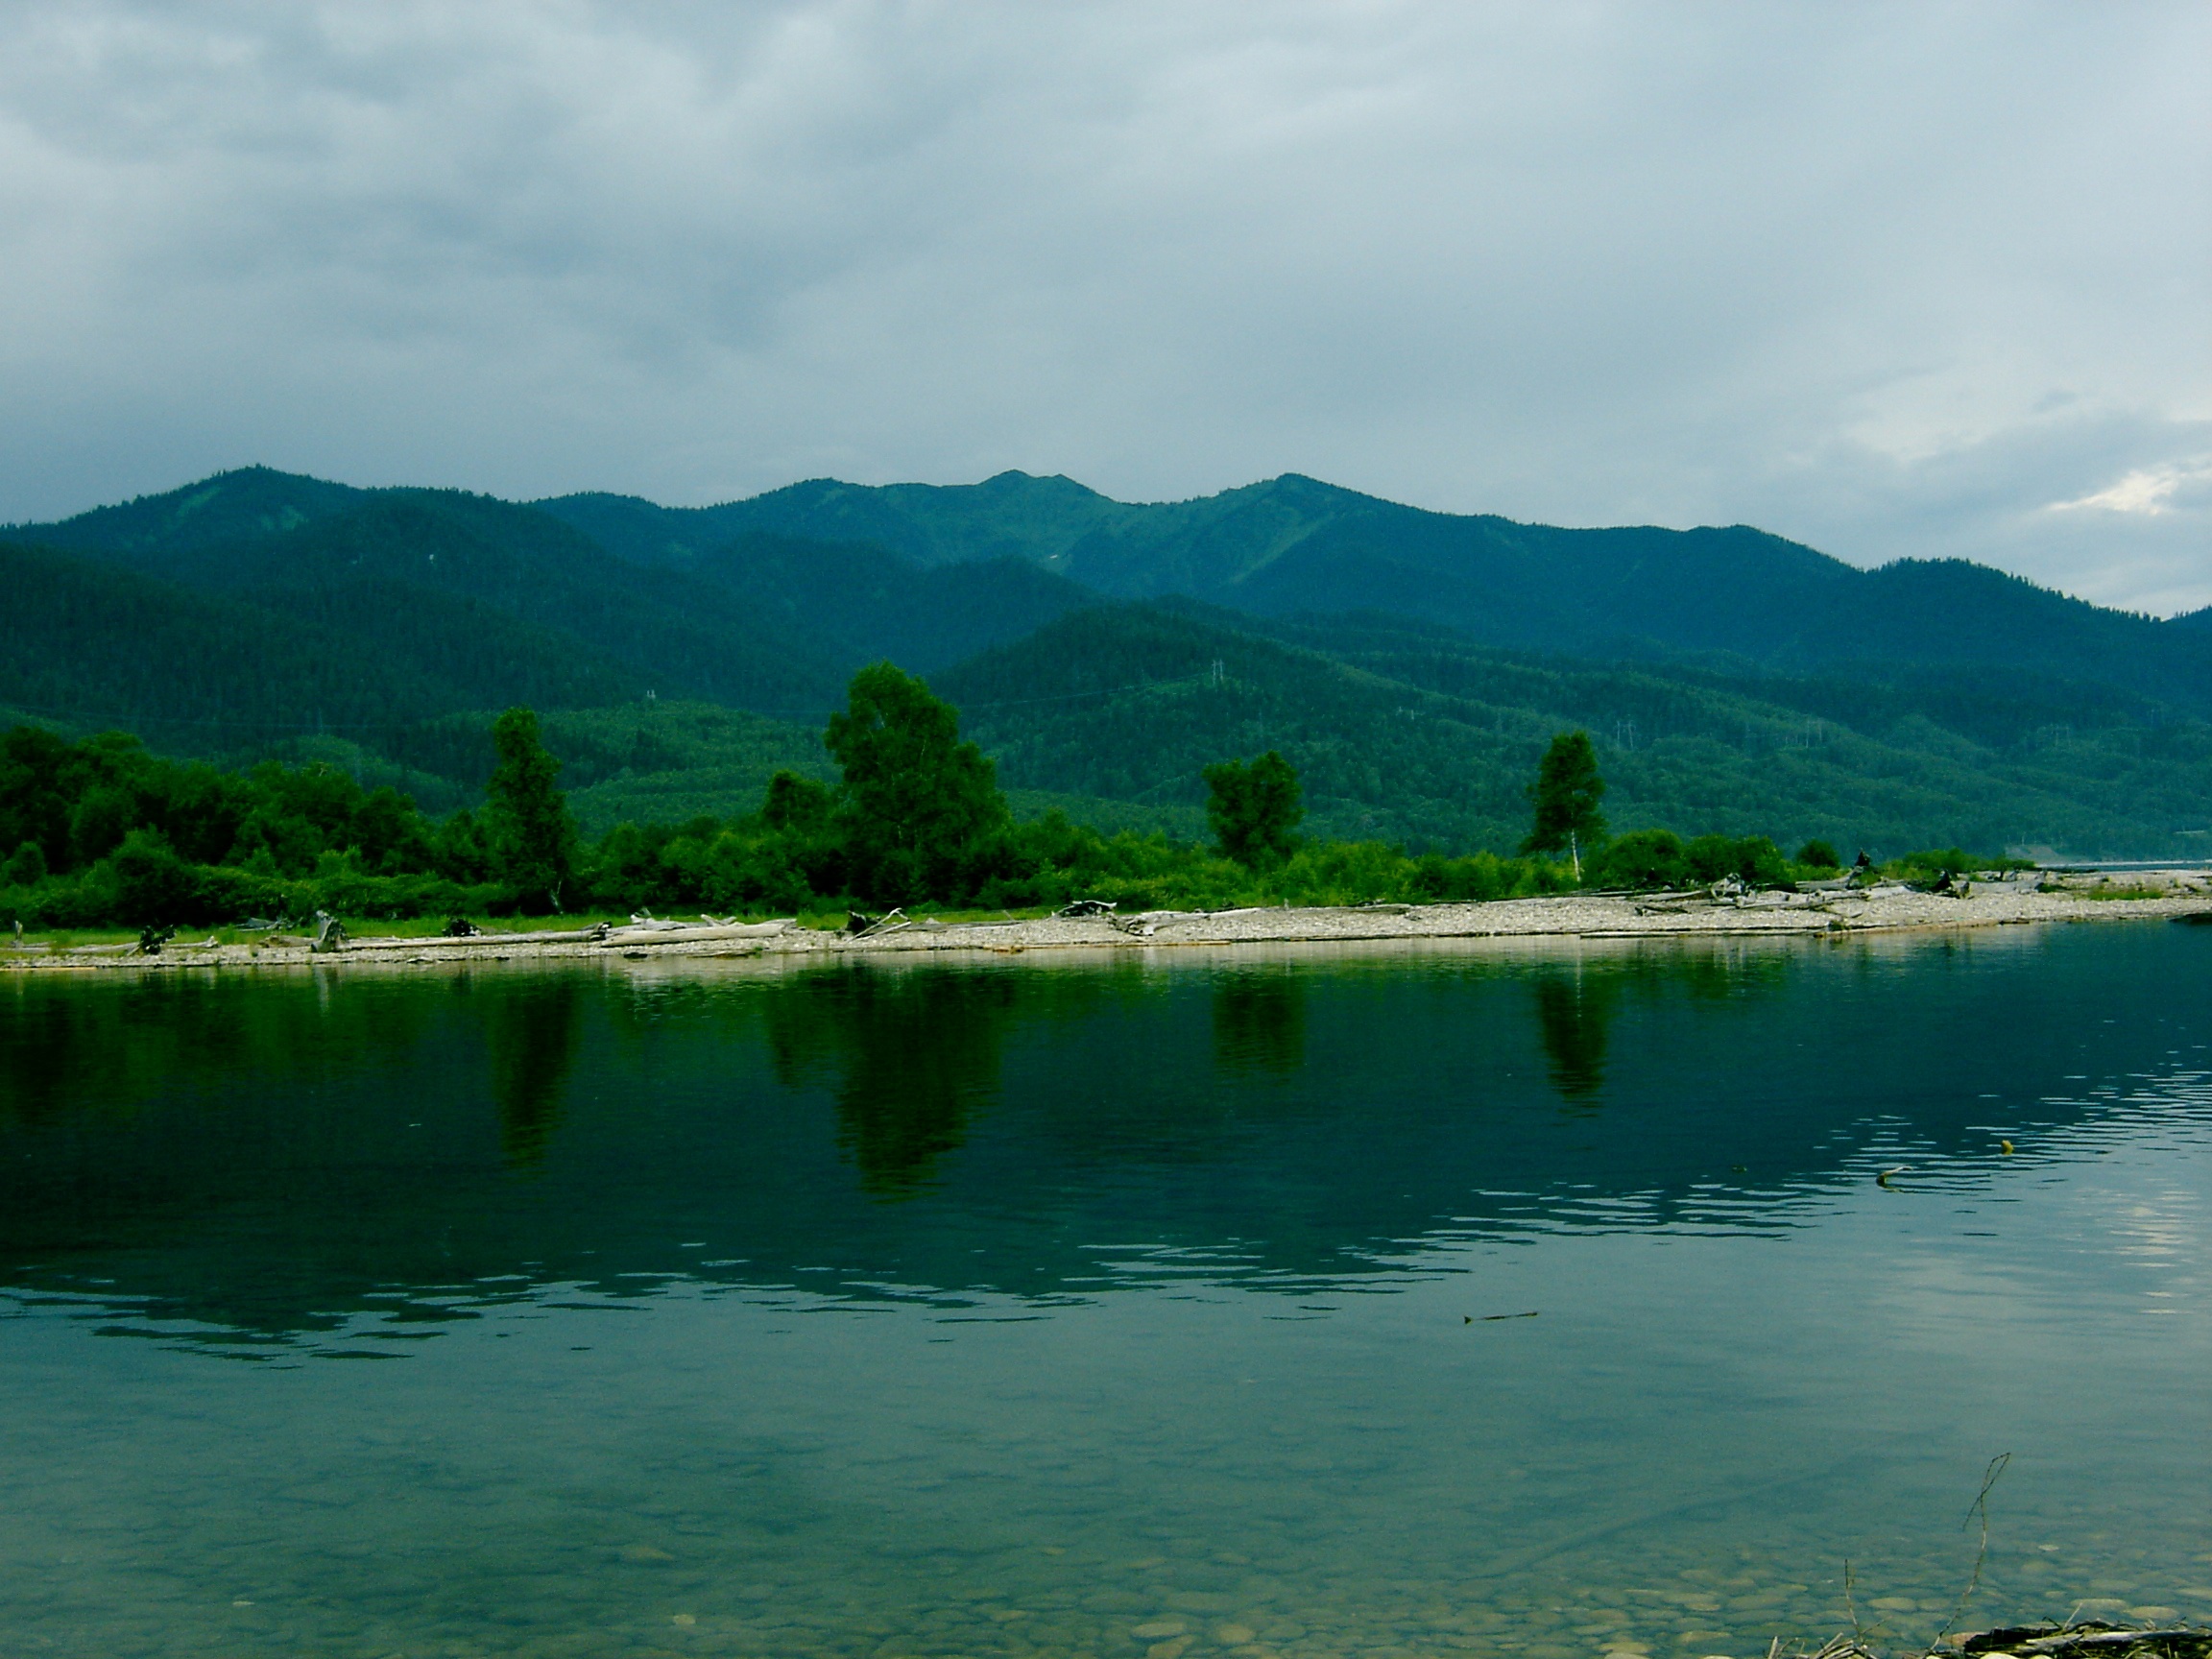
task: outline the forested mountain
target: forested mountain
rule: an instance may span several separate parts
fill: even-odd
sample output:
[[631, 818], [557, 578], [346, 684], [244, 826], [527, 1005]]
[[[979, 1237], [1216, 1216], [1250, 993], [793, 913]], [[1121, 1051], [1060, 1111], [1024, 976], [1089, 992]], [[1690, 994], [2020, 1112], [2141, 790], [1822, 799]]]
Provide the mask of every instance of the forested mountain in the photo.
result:
[[0, 544], [0, 709], [48, 716], [80, 728], [129, 728], [178, 753], [212, 753], [303, 731], [382, 733], [450, 710], [522, 702], [557, 707], [602, 705], [640, 694], [639, 675], [604, 652], [549, 633], [473, 600], [370, 577], [304, 590], [202, 591], [69, 555]]
[[828, 710], [854, 666], [886, 655], [924, 671], [1021, 635], [1095, 595], [1022, 559], [983, 560], [931, 568], [878, 546], [819, 542], [750, 530], [695, 554], [646, 561], [617, 557], [571, 524], [535, 509], [456, 491], [355, 491], [251, 468], [183, 491], [8, 534], [12, 540], [69, 550], [189, 587], [330, 612], [334, 596], [375, 583], [423, 592], [422, 605], [435, 609], [438, 595], [467, 598], [631, 667], [642, 683], [665, 693], [796, 713]]
[[1568, 529], [1411, 509], [1293, 474], [1186, 503], [1116, 503], [1069, 480], [1008, 472], [973, 487], [855, 486], [818, 480], [720, 507], [676, 511], [602, 495], [542, 502], [634, 560], [666, 559], [747, 528], [878, 543], [927, 563], [1021, 555], [1112, 597], [1189, 595], [1267, 617], [1376, 610], [1445, 624], [1479, 642], [1600, 657], [1737, 656], [1772, 668], [1887, 672], [1898, 665], [2033, 665], [2053, 678], [2107, 684], [2212, 716], [2212, 630], [2199, 616], [2169, 623], [2095, 607], [1994, 570], [1959, 561], [1901, 561], [1869, 572], [1751, 527]]
[[0, 529], [0, 538], [60, 548], [106, 552], [179, 550], [280, 533], [351, 508], [371, 493], [349, 486], [253, 466], [224, 472], [176, 490], [89, 511], [57, 523], [14, 525]]
[[1584, 727], [1599, 740], [1616, 829], [1656, 825], [1790, 838], [1818, 834], [1871, 847], [1941, 844], [2189, 848], [2176, 827], [2200, 828], [2212, 791], [2212, 732], [2198, 724], [2049, 731], [2010, 744], [1982, 743], [1929, 720], [1901, 696], [1854, 728], [1811, 711], [1855, 686], [1746, 679], [1485, 650], [1434, 635], [1315, 628], [1309, 635], [1335, 652], [1258, 636], [1220, 612], [1142, 604], [1081, 612], [936, 678], [1012, 785], [1181, 804], [1204, 798], [1197, 771], [1211, 757], [1278, 749], [1301, 771], [1316, 826], [1325, 832], [1436, 846], [1508, 846], [1527, 830], [1524, 786], [1550, 733]]
[[[1509, 845], [1521, 832], [1521, 785], [1550, 732], [1585, 725], [1599, 742], [1617, 822], [1850, 841], [2054, 845], [2092, 854], [2204, 852], [2212, 812], [2212, 611], [2165, 623], [2098, 609], [1972, 565], [1903, 563], [1867, 572], [1754, 530], [1571, 530], [1419, 512], [1293, 475], [1188, 503], [1119, 504], [1067, 479], [1010, 473], [969, 487], [806, 485], [704, 510], [591, 494], [523, 505], [451, 491], [359, 490], [252, 468], [56, 524], [1, 531], [0, 710], [139, 730], [170, 752], [244, 757], [319, 731], [324, 752], [439, 779], [462, 796], [482, 783], [487, 711], [516, 701], [577, 714], [547, 729], [578, 748], [575, 781], [605, 801], [733, 810], [777, 757], [805, 756], [854, 666], [883, 657], [932, 676], [1020, 787], [1189, 818], [1206, 761], [1280, 746], [1306, 771], [1319, 829], [1443, 846]], [[722, 736], [705, 713], [657, 719], [649, 692], [669, 708], [747, 709], [778, 723]]]

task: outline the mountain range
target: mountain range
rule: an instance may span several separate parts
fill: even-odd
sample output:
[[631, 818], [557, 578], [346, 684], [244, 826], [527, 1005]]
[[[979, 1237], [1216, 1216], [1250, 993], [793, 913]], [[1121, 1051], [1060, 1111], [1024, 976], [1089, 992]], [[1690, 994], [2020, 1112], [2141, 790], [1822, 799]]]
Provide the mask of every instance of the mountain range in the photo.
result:
[[[801, 484], [719, 507], [675, 508], [602, 493], [517, 503], [450, 490], [366, 490], [252, 467], [64, 520], [0, 530], [0, 709], [71, 727], [129, 726], [167, 750], [238, 757], [316, 743], [359, 766], [397, 766], [427, 797], [464, 798], [490, 764], [471, 733], [508, 702], [576, 711], [573, 730], [597, 733], [570, 765], [602, 817], [647, 798], [733, 811], [771, 759], [821, 769], [816, 732], [854, 666], [884, 656], [926, 676], [959, 705], [1012, 785], [1187, 828], [1206, 760], [1278, 746], [1305, 772], [1316, 828], [1431, 846], [1504, 845], [1518, 834], [1521, 786], [1550, 731], [1582, 725], [1600, 741], [1617, 822], [1853, 840], [2041, 844], [2095, 854], [2202, 853], [2212, 818], [2212, 611], [2164, 621], [2093, 606], [1971, 563], [1901, 561], [1867, 571], [1756, 529], [1569, 529], [1412, 509], [1294, 474], [1179, 504], [1118, 503], [1068, 479], [1008, 472], [973, 486]], [[746, 710], [741, 765], [686, 708]]]

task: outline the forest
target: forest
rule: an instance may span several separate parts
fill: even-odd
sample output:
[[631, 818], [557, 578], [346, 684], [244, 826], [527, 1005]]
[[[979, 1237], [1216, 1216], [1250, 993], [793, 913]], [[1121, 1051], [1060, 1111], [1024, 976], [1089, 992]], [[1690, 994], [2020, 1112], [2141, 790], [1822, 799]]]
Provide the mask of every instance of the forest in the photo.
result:
[[1976, 566], [1854, 567], [1758, 532], [1568, 531], [1412, 511], [1295, 477], [1179, 505], [1117, 504], [1068, 480], [1008, 474], [974, 487], [866, 489], [823, 481], [716, 508], [674, 509], [605, 495], [519, 504], [452, 490], [361, 490], [250, 468], [63, 521], [0, 530], [0, 726], [18, 720], [73, 740], [130, 731], [156, 756], [250, 776], [262, 761], [345, 772], [369, 794], [389, 786], [439, 821], [484, 804], [496, 709], [539, 709], [582, 832], [748, 817], [776, 771], [831, 781], [823, 726], [856, 668], [897, 661], [956, 703], [1021, 824], [1052, 809], [1112, 834], [1202, 835], [1207, 764], [1277, 750], [1300, 775], [1310, 835], [1448, 856], [1518, 845], [1525, 785], [1551, 733], [1585, 729], [1602, 758], [1615, 828], [1897, 848], [1958, 844], [2093, 858], [2212, 854], [2212, 626], [2109, 613]]
[[[484, 802], [434, 817], [391, 784], [369, 788], [338, 766], [264, 761], [240, 771], [157, 756], [134, 735], [108, 732], [75, 741], [25, 723], [0, 735], [0, 925], [30, 930], [293, 922], [319, 912], [358, 919], [683, 911], [840, 915], [850, 907], [929, 904], [951, 910], [1038, 910], [1090, 898], [1130, 908], [1489, 900], [1585, 887], [1654, 887], [1729, 878], [1774, 883], [1836, 871], [1836, 849], [1811, 841], [1791, 860], [1771, 838], [1643, 830], [1608, 836], [1597, 754], [1586, 733], [1556, 733], [1523, 791], [1528, 831], [1512, 852], [1409, 853], [1400, 844], [1303, 834], [1303, 781], [1278, 750], [1206, 765], [1208, 841], [1081, 824], [1057, 808], [1018, 820], [982, 749], [959, 735], [959, 712], [916, 677], [880, 662], [858, 671], [821, 738], [838, 772], [832, 782], [783, 768], [771, 775], [751, 810], [665, 822], [617, 822], [593, 838], [579, 830], [538, 713], [517, 706], [492, 722]], [[1955, 850], [1906, 857], [1933, 871], [1990, 862]]]

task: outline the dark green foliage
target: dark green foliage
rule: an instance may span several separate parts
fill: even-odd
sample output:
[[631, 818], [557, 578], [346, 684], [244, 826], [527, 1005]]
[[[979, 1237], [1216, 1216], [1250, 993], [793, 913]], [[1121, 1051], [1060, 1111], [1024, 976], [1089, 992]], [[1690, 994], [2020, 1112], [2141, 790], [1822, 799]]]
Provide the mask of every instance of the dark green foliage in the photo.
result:
[[1684, 851], [1691, 878], [1698, 883], [1711, 883], [1733, 878], [1751, 885], [1779, 886], [1788, 880], [1787, 865], [1779, 848], [1769, 837], [1760, 836], [1735, 838], [1719, 835], [1704, 835], [1691, 840]]
[[483, 886], [489, 872], [466, 813], [434, 830], [406, 797], [387, 788], [366, 790], [346, 774], [321, 764], [291, 769], [269, 761], [241, 774], [154, 757], [133, 737], [109, 732], [72, 744], [37, 728], [18, 727], [0, 736], [0, 846], [12, 836], [18, 848], [0, 871], [0, 921], [20, 920], [28, 926], [157, 926], [216, 923], [251, 915], [298, 916], [321, 907], [356, 916], [416, 915], [514, 902], [511, 893]]
[[1895, 867], [1910, 878], [1932, 880], [1947, 876], [1955, 878], [1972, 871], [1993, 867], [1991, 860], [1976, 857], [1960, 847], [1930, 849], [1908, 853], [1895, 861]]
[[156, 831], [136, 828], [129, 832], [112, 859], [115, 881], [115, 910], [120, 917], [136, 925], [160, 925], [201, 920], [199, 873], [177, 854]]
[[488, 786], [485, 831], [495, 877], [514, 890], [522, 908], [540, 911], [562, 909], [563, 894], [573, 874], [576, 834], [565, 799], [556, 784], [561, 765], [543, 747], [536, 712], [524, 708], [510, 709], [493, 724], [493, 738], [498, 758]]
[[25, 887], [34, 886], [45, 879], [48, 873], [48, 864], [42, 848], [36, 840], [25, 840], [0, 872], [0, 880], [9, 885]]
[[1681, 839], [1669, 830], [1642, 830], [1629, 832], [1613, 841], [1586, 865], [1586, 876], [1597, 887], [1640, 890], [1671, 888], [1683, 885], [1690, 879], [1690, 869]]
[[770, 780], [762, 811], [762, 820], [769, 830], [816, 835], [828, 827], [833, 804], [830, 790], [821, 783], [786, 769], [776, 772]]
[[1527, 794], [1533, 810], [1533, 825], [1521, 849], [1525, 853], [1571, 851], [1582, 843], [1595, 843], [1605, 834], [1605, 821], [1599, 807], [1607, 786], [1599, 772], [1595, 751], [1586, 731], [1553, 735]]
[[1305, 815], [1297, 774], [1278, 752], [1272, 750], [1251, 762], [1226, 761], [1205, 767], [1202, 774], [1209, 789], [1207, 818], [1224, 856], [1255, 870], [1282, 863], [1297, 849], [1296, 827]]
[[898, 902], [957, 889], [959, 867], [974, 860], [982, 837], [1003, 825], [1008, 815], [991, 763], [974, 743], [958, 741], [958, 713], [920, 681], [885, 661], [859, 670], [849, 686], [847, 709], [831, 714], [824, 743], [843, 772], [837, 806], [854, 893], [879, 901]]
[[1815, 838], [1806, 841], [1796, 854], [1796, 862], [1807, 867], [1824, 869], [1839, 869], [1842, 860], [1829, 842]]

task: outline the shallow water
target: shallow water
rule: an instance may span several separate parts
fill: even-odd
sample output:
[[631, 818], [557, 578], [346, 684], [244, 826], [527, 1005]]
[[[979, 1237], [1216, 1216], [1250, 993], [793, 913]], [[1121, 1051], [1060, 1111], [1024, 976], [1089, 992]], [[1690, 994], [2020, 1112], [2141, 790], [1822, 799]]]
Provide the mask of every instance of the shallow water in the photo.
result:
[[0, 984], [0, 1652], [1182, 1654], [1750, 1652], [1861, 1622], [1886, 1645], [1932, 1637], [1974, 1579], [1988, 1466], [1987, 1552], [1961, 1625], [2123, 1607], [2212, 1618], [2211, 929], [2128, 924], [1911, 940], [1256, 952], [778, 973], [748, 963], [621, 973], [310, 974]]

